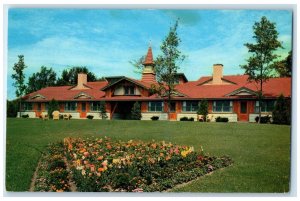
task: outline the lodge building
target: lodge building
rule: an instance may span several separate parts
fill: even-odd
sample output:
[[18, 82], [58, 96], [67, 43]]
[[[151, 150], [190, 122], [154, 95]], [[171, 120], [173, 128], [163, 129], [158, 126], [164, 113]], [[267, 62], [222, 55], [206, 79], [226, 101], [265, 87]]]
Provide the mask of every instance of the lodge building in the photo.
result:
[[[160, 120], [179, 120], [183, 117], [193, 117], [195, 121], [198, 119], [197, 111], [199, 102], [203, 99], [208, 100], [209, 110], [208, 118], [212, 121], [217, 117], [227, 117], [230, 122], [244, 121], [255, 122], [255, 117], [258, 116], [258, 105], [257, 92], [260, 86], [254, 82], [248, 82], [248, 75], [223, 75], [224, 68], [222, 64], [214, 64], [212, 68], [212, 76], [206, 76], [194, 81], [188, 81], [183, 73], [176, 73], [176, 92], [172, 94], [169, 115], [168, 111], [167, 97], [161, 97], [157, 94], [152, 94], [150, 89], [153, 84], [157, 84], [152, 52], [151, 46], [149, 47], [143, 64], [144, 67], [141, 79], [139, 80], [123, 76], [106, 77], [105, 81], [87, 82], [87, 74], [78, 74], [78, 82], [76, 86], [69, 86], [47, 87], [27, 95], [23, 97], [22, 114], [28, 114], [30, 118], [38, 118], [43, 113], [47, 113], [48, 107], [48, 103], [53, 99], [58, 101], [61, 114], [71, 114], [73, 119], [86, 119], [87, 115], [93, 115], [95, 119], [101, 119], [99, 109], [100, 101], [105, 101], [108, 119], [129, 119], [134, 102], [139, 102], [141, 106], [142, 120], [151, 120], [151, 117], [158, 116]], [[282, 94], [287, 98], [291, 98], [291, 78], [272, 78], [263, 83], [263, 92], [264, 98], [261, 109], [263, 115], [271, 115], [277, 97]]]

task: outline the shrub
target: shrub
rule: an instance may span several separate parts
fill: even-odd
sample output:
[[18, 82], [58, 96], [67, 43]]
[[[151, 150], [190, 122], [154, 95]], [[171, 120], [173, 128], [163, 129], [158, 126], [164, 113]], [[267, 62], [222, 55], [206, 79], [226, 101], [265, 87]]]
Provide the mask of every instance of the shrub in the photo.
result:
[[103, 121], [104, 120], [108, 118], [108, 117], [106, 113], [106, 105], [105, 101], [101, 101], [100, 104], [100, 109], [99, 107], [100, 113], [100, 115]]
[[53, 117], [52, 115], [53, 111], [58, 110], [59, 112], [59, 106], [58, 102], [54, 99], [53, 99], [49, 102], [48, 109], [48, 115], [50, 118], [54, 118]]
[[181, 120], [179, 121], [189, 121], [188, 117], [183, 117], [179, 119]]
[[152, 115], [151, 120], [156, 121], [154, 120], [159, 120], [159, 116], [153, 116]]
[[273, 122], [271, 123], [278, 124], [285, 124], [289, 125], [291, 122], [291, 108], [290, 101], [286, 99], [285, 98], [283, 95], [280, 95], [276, 101], [276, 103], [272, 114]]
[[27, 113], [26, 115], [22, 115], [22, 118], [29, 118], [29, 115]]
[[139, 103], [137, 102], [135, 102], [131, 110], [131, 119], [136, 120], [140, 120], [142, 118], [141, 111], [141, 107]]
[[194, 121], [194, 117], [190, 117], [189, 120], [190, 121]]
[[95, 117], [92, 115], [88, 115], [87, 118], [89, 119], [93, 119]]
[[201, 101], [198, 108], [197, 114], [199, 115], [203, 115], [204, 121], [206, 121], [206, 118], [208, 114], [208, 104], [207, 100], [203, 99], [205, 100], [201, 100]]
[[[261, 123], [271, 123], [271, 118], [268, 114], [267, 116], [261, 116], [260, 124]], [[259, 118], [258, 115], [255, 119], [256, 122], [258, 123]]]
[[230, 120], [226, 117], [220, 117], [220, 116], [216, 118], [216, 122], [227, 122]]

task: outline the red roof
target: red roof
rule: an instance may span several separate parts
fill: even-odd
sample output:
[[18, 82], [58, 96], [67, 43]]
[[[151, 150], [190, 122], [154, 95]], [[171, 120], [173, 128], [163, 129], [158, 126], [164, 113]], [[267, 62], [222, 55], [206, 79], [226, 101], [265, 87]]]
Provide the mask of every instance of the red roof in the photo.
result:
[[[259, 89], [259, 84], [253, 82], [249, 83], [247, 79], [248, 79], [248, 75], [237, 75], [233, 76], [225, 76], [222, 78], [231, 84], [216, 85], [208, 84], [204, 84], [208, 81], [212, 79], [212, 77], [202, 77], [197, 81], [193, 81], [182, 84], [177, 86], [176, 89], [180, 92], [186, 95], [190, 98], [201, 99], [205, 98], [209, 99], [222, 98], [238, 98], [235, 96], [229, 96], [227, 95], [239, 89], [244, 88], [257, 92]], [[268, 81], [263, 83], [263, 93], [266, 98], [271, 97], [278, 97], [281, 93], [286, 97], [291, 97], [291, 78], [270, 78]]]
[[[259, 89], [259, 84], [254, 82], [249, 83], [247, 79], [248, 75], [235, 75], [233, 76], [224, 76], [223, 79], [228, 84], [217, 85], [208, 84], [212, 78], [211, 76], [203, 77], [196, 81], [192, 81], [177, 85], [176, 89], [181, 95], [173, 97], [175, 99], [205, 99], [235, 99], [240, 98], [234, 93], [242, 90], [250, 93], [256, 93]], [[76, 98], [81, 95], [86, 96], [87, 99], [77, 99], [80, 100], [101, 100], [114, 101], [121, 100], [119, 101], [150, 100], [159, 100], [163, 99], [154, 95], [149, 97], [133, 96], [121, 96], [105, 97], [105, 91], [100, 90], [107, 86], [109, 87], [109, 83], [105, 80], [100, 82], [88, 82], [86, 86], [90, 88], [86, 89], [78, 90], [71, 90], [72, 86], [47, 87], [27, 95], [23, 98], [29, 101], [49, 101], [53, 99], [60, 101], [66, 101], [77, 100]], [[266, 98], [274, 98], [282, 94], [286, 97], [291, 97], [291, 78], [270, 78], [267, 82], [263, 83], [263, 93]], [[121, 78], [132, 82], [138, 85], [143, 86], [148, 90], [152, 85], [149, 83], [134, 79], [124, 77], [126, 78]], [[41, 96], [42, 98], [35, 99], [36, 96]]]
[[[49, 101], [53, 99], [60, 101], [75, 100], [76, 98], [75, 97], [81, 94], [84, 94], [88, 96], [92, 100], [100, 100], [104, 95], [105, 97], [105, 92], [100, 90], [100, 89], [104, 87], [107, 83], [106, 81], [102, 81], [100, 82], [89, 82], [88, 81], [87, 86], [91, 88], [87, 89], [77, 90], [69, 90], [74, 87], [72, 86], [68, 86], [48, 87], [44, 88], [35, 92], [29, 94], [24, 97], [27, 99], [33, 101]], [[39, 99], [31, 99], [36, 96], [40, 95], [44, 97], [45, 98]]]
[[149, 46], [148, 50], [145, 60], [143, 64], [145, 65], [154, 64], [153, 59], [152, 48], [150, 47]]

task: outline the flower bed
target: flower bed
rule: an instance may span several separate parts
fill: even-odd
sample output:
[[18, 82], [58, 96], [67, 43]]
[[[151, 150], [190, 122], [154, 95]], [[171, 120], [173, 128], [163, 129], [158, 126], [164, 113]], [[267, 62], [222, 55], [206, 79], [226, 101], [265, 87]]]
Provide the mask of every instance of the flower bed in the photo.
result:
[[226, 156], [218, 158], [204, 155], [203, 151], [196, 153], [193, 147], [175, 145], [170, 143], [160, 142], [152, 142], [130, 141], [126, 142], [118, 141], [114, 141], [109, 138], [105, 137], [103, 139], [95, 138], [91, 139], [69, 138], [64, 138], [64, 144], [67, 158], [71, 168], [78, 191], [87, 192], [121, 192], [146, 192], [163, 191], [171, 188], [178, 184], [190, 181], [219, 168], [226, 167], [232, 163], [231, 159]]
[[62, 144], [62, 143], [58, 144], [53, 144], [48, 147], [47, 151], [43, 154], [38, 166], [38, 169], [36, 177], [34, 184], [33, 191], [50, 192], [59, 192], [70, 191], [69, 178], [70, 180], [69, 172], [67, 171], [66, 164], [64, 160], [64, 148]]

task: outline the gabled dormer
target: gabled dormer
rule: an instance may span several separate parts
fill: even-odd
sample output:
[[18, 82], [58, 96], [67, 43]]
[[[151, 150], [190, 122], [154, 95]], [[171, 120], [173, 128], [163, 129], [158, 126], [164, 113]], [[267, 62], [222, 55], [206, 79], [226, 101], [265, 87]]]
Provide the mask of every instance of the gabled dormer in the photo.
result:
[[[143, 83], [137, 80], [136, 80], [122, 76], [114, 77], [119, 79], [113, 79], [113, 81], [109, 84], [100, 90], [105, 91], [106, 95], [106, 97], [121, 96], [147, 96], [145, 97], [149, 96], [149, 90], [147, 86], [143, 85]], [[111, 77], [109, 77], [105, 79], [107, 80], [111, 80]]]
[[230, 93], [225, 95], [226, 96], [237, 96], [241, 97], [246, 96], [256, 96], [258, 95], [257, 92], [254, 91], [250, 89], [245, 87], [242, 87]]
[[36, 94], [33, 96], [29, 98], [32, 100], [42, 100], [46, 98], [46, 97], [40, 94]]

